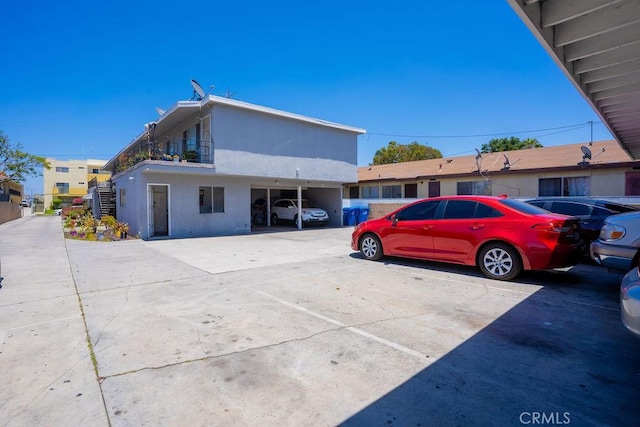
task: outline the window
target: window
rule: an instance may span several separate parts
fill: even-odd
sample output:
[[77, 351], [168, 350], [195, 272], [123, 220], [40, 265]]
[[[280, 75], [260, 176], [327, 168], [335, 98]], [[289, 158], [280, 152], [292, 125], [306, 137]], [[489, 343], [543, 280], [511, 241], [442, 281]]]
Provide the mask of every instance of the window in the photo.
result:
[[362, 189], [362, 198], [365, 199], [375, 199], [379, 198], [379, 187], [377, 186], [363, 186]]
[[382, 186], [382, 198], [402, 198], [401, 187], [402, 189], [401, 185], [385, 185], [387, 186]]
[[56, 172], [67, 173], [69, 172], [69, 168], [67, 167], [56, 167]]
[[211, 187], [199, 187], [199, 209], [201, 214], [208, 213], [212, 213], [213, 211], [212, 195], [213, 195]]
[[405, 193], [404, 197], [407, 198], [417, 198], [417, 185], [418, 184], [415, 183], [411, 184], [405, 184], [404, 189]]
[[586, 196], [590, 194], [590, 178], [586, 176], [584, 177], [573, 177], [551, 178], [543, 178], [539, 179], [539, 196]]
[[457, 195], [491, 195], [492, 193], [491, 181], [485, 180], [487, 181], [480, 181], [458, 182], [457, 185]]
[[276, 207], [287, 208], [291, 206], [292, 208], [293, 204], [290, 200], [280, 200], [273, 205]]
[[201, 214], [208, 213], [224, 213], [224, 187], [206, 187], [199, 187], [199, 208]]
[[409, 206], [398, 213], [397, 216], [398, 221], [407, 221], [426, 220], [433, 219], [437, 210], [440, 201], [427, 201]]
[[121, 188], [120, 190], [119, 188], [119, 193], [120, 207], [126, 207], [126, 190], [125, 188]]
[[219, 212], [221, 213], [225, 212], [224, 195], [224, 187], [214, 187], [213, 190], [213, 212]]
[[592, 208], [586, 205], [578, 203], [564, 202], [557, 201], [552, 203], [551, 211], [553, 212], [571, 216], [588, 216], [591, 214]]
[[63, 183], [59, 182], [55, 184], [55, 186], [58, 190], [58, 194], [69, 194], [69, 183]]
[[482, 203], [478, 202], [476, 208], [474, 218], [485, 218], [500, 217], [504, 215], [495, 209]]
[[349, 198], [352, 199], [358, 199], [359, 197], [359, 187], [357, 186], [351, 186], [349, 189]]
[[446, 205], [446, 207], [443, 215], [443, 219], [453, 219], [474, 218], [475, 212], [477, 202], [460, 200], [449, 200]]
[[85, 185], [85, 182], [78, 182], [78, 185]]
[[86, 168], [83, 166], [79, 166], [78, 169], [82, 169], [81, 170]]
[[91, 173], [94, 174], [98, 174], [100, 173], [100, 169], [96, 168], [92, 168], [94, 169], [91, 169]]

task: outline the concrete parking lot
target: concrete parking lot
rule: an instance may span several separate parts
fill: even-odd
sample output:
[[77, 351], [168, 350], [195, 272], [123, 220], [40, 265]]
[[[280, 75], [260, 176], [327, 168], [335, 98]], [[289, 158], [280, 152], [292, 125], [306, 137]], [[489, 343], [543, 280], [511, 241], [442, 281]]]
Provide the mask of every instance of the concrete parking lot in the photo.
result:
[[640, 342], [621, 326], [617, 290], [622, 276], [587, 263], [565, 271], [527, 272], [513, 282], [491, 281], [472, 268], [398, 259], [368, 262], [349, 248], [351, 228], [296, 230], [238, 236], [156, 241], [92, 242], [64, 240], [60, 218], [28, 216], [0, 226], [0, 255], [3, 284], [0, 295], [0, 422], [1, 426], [54, 425], [190, 425], [377, 425], [394, 426], [465, 425], [637, 425], [640, 418]]

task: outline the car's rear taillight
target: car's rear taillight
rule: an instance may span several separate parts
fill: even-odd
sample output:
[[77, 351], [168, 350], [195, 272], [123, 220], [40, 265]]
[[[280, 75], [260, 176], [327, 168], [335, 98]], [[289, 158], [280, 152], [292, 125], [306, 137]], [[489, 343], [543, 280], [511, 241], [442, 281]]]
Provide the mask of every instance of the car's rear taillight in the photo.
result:
[[566, 234], [574, 231], [575, 226], [569, 225], [563, 222], [551, 221], [547, 223], [537, 224], [531, 227], [537, 230], [557, 233], [561, 233]]
[[573, 222], [565, 221], [551, 220], [551, 221], [534, 225], [532, 228], [541, 231], [550, 233], [557, 234], [559, 241], [568, 242], [574, 242], [580, 239], [578, 231], [577, 223]]

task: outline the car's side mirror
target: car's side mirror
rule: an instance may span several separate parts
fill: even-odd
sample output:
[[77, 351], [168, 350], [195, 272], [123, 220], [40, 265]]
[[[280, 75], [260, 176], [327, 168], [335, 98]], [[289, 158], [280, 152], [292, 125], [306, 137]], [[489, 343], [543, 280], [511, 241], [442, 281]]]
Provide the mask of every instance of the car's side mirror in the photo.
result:
[[397, 225], [397, 223], [399, 219], [397, 215], [393, 215], [391, 219], [392, 219], [392, 224], [393, 226]]

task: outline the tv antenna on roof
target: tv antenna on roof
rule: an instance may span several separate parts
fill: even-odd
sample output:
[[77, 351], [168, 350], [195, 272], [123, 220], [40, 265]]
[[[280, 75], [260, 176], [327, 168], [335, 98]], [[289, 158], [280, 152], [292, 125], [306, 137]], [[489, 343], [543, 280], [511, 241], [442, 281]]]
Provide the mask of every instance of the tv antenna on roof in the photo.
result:
[[157, 113], [161, 116], [165, 113], [165, 110], [159, 107], [156, 107], [155, 109]]
[[521, 160], [519, 159], [517, 160], [512, 163], [510, 161], [506, 154], [503, 154], [503, 155], [505, 159], [502, 170], [507, 171], [505, 170], [509, 170], [511, 166], [512, 166], [519, 161]]
[[191, 84], [194, 90], [192, 100], [200, 101], [201, 100], [206, 96], [214, 89], [214, 85], [211, 85], [209, 91], [205, 93], [202, 87], [196, 80], [192, 79], [190, 80]]
[[232, 92], [231, 93], [230, 88], [228, 88], [224, 95], [227, 98], [232, 98], [233, 94], [234, 96], [236, 92]]

